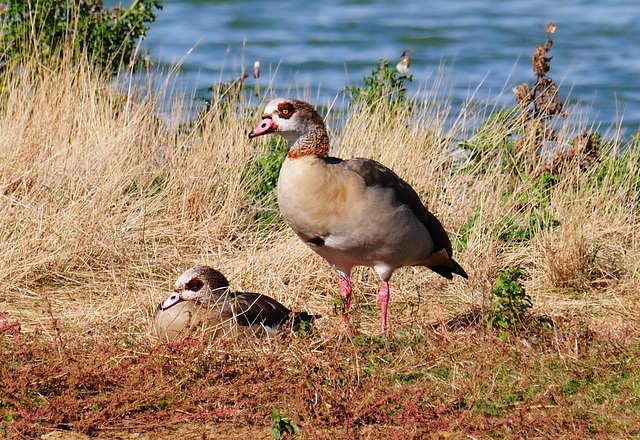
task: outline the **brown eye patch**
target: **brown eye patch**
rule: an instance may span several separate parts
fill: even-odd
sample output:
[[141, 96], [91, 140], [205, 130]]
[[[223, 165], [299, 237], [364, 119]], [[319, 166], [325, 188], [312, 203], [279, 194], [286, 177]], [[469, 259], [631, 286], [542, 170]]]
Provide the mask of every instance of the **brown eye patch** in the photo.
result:
[[187, 289], [193, 291], [197, 291], [201, 288], [202, 288], [204, 284], [200, 279], [196, 278], [194, 278], [187, 283], [186, 286]]
[[290, 102], [283, 102], [278, 105], [278, 110], [280, 117], [284, 119], [288, 119], [295, 113], [295, 109], [292, 103]]

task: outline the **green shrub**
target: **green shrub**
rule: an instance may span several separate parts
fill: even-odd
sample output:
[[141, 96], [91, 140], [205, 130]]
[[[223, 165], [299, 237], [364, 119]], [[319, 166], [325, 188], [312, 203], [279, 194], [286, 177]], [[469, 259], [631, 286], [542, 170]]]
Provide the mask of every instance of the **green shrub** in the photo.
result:
[[524, 271], [519, 266], [498, 271], [499, 275], [496, 279], [495, 286], [491, 292], [494, 297], [494, 301], [485, 317], [489, 329], [500, 327], [506, 330], [516, 330], [523, 327], [522, 317], [532, 306], [531, 299], [522, 285], [521, 279], [524, 275]]
[[355, 106], [362, 105], [366, 110], [373, 111], [383, 106], [387, 106], [389, 110], [395, 111], [400, 110], [410, 113], [413, 107], [413, 103], [410, 99], [406, 97], [406, 89], [405, 82], [412, 82], [412, 75], [405, 75], [401, 74], [396, 70], [389, 67], [389, 62], [385, 59], [381, 59], [379, 67], [373, 70], [371, 76], [363, 76], [363, 85], [348, 87], [345, 90], [350, 94], [351, 98], [350, 107]]
[[62, 57], [65, 49], [72, 48], [74, 57], [86, 54], [92, 61], [113, 75], [117, 74], [121, 66], [139, 66], [144, 60], [136, 52], [138, 39], [145, 36], [148, 24], [156, 20], [156, 9], [162, 9], [161, 0], [135, 0], [126, 11], [119, 7], [106, 9], [100, 0], [41, 0], [33, 1], [16, 0], [8, 3], [1, 14], [3, 37], [0, 43], [1, 62], [4, 67], [10, 67], [36, 56], [40, 58], [41, 62], [54, 61]]
[[460, 229], [461, 236], [457, 237], [453, 237], [452, 244], [457, 252], [462, 252], [467, 246], [469, 237], [473, 228], [476, 224], [482, 212], [481, 206], [477, 206], [474, 210], [470, 215], [467, 221]]

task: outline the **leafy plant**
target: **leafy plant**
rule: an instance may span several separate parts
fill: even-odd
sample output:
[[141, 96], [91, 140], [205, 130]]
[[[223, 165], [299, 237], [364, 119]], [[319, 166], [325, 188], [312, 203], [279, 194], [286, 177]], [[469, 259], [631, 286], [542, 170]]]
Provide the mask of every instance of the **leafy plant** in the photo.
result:
[[271, 417], [273, 422], [273, 426], [270, 431], [271, 436], [276, 439], [281, 439], [284, 434], [293, 434], [299, 431], [299, 427], [293, 422], [289, 418], [288, 414], [284, 414], [280, 415], [276, 409], [272, 407], [271, 412]]
[[523, 327], [522, 317], [532, 306], [531, 298], [526, 293], [520, 279], [524, 276], [524, 271], [518, 267], [512, 267], [498, 272], [499, 276], [496, 278], [495, 285], [491, 292], [495, 299], [489, 311], [485, 316], [488, 328], [493, 329], [499, 327], [505, 329], [519, 329]]
[[0, 43], [0, 60], [4, 66], [11, 66], [13, 61], [20, 63], [35, 55], [39, 56], [43, 60], [54, 60], [62, 56], [64, 48], [73, 47], [74, 57], [85, 54], [95, 63], [115, 76], [122, 65], [140, 66], [144, 58], [137, 55], [137, 40], [145, 36], [148, 29], [147, 25], [156, 20], [156, 9], [162, 9], [161, 0], [134, 0], [131, 6], [125, 10], [120, 7], [109, 9], [105, 8], [101, 0], [39, 0], [35, 2], [22, 0], [8, 2], [0, 15], [2, 25], [3, 37]]
[[550, 206], [551, 202], [550, 191], [559, 181], [558, 176], [550, 173], [544, 173], [535, 182], [522, 173], [519, 173], [520, 182], [525, 185], [526, 191], [520, 191], [515, 194], [510, 190], [503, 193], [502, 198], [506, 206], [516, 204], [519, 211], [515, 216], [505, 216], [497, 223], [497, 231], [499, 240], [520, 242], [531, 239], [539, 232], [546, 229], [555, 229], [561, 223], [550, 214]]
[[405, 82], [412, 82], [412, 75], [406, 75], [400, 74], [397, 70], [389, 68], [389, 62], [385, 59], [381, 59], [379, 67], [373, 70], [370, 76], [363, 76], [363, 85], [348, 87], [345, 89], [351, 96], [350, 106], [361, 105], [370, 111], [376, 110], [383, 105], [387, 105], [390, 110], [395, 110], [402, 109], [408, 113], [410, 113], [413, 107], [413, 103], [410, 99], [406, 97], [406, 89]]
[[254, 220], [259, 223], [268, 225], [273, 223], [278, 219], [279, 215], [277, 207], [277, 198], [276, 189], [281, 165], [287, 150], [286, 141], [279, 136], [272, 136], [269, 140], [264, 150], [251, 156], [243, 171], [241, 179], [248, 189], [248, 203], [259, 208], [258, 213], [254, 216]]
[[294, 329], [295, 335], [300, 338], [306, 338], [318, 334], [312, 323], [305, 321], [301, 321]]

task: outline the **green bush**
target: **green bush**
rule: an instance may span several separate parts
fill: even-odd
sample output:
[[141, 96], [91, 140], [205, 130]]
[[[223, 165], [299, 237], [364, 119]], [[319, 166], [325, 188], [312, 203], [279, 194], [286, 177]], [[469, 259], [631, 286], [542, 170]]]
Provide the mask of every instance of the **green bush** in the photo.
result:
[[400, 110], [406, 111], [408, 115], [413, 107], [413, 103], [410, 99], [406, 97], [406, 90], [405, 81], [412, 82], [412, 75], [405, 75], [401, 74], [396, 70], [389, 67], [389, 62], [385, 59], [381, 59], [379, 67], [373, 70], [371, 76], [363, 76], [363, 85], [348, 87], [345, 89], [350, 95], [351, 99], [350, 106], [359, 105], [363, 105], [368, 111], [373, 111], [384, 105], [388, 106], [389, 110], [397, 111]]
[[136, 51], [138, 39], [144, 37], [148, 29], [147, 25], [156, 19], [156, 9], [162, 9], [161, 0], [135, 0], [127, 10], [117, 7], [110, 9], [105, 8], [100, 0], [39, 0], [33, 1], [16, 0], [8, 3], [1, 12], [3, 38], [0, 43], [0, 61], [4, 68], [15, 66], [35, 56], [42, 62], [54, 61], [63, 57], [64, 49], [72, 49], [73, 56], [87, 55], [91, 61], [100, 66], [113, 75], [117, 74], [122, 66], [138, 67], [144, 60]]
[[493, 303], [485, 317], [489, 329], [497, 328], [499, 327], [506, 330], [516, 330], [523, 327], [523, 323], [522, 319], [525, 313], [532, 307], [532, 303], [531, 299], [525, 290], [520, 280], [524, 276], [524, 272], [519, 266], [498, 271], [499, 275], [495, 282], [495, 286], [490, 293], [495, 297]]

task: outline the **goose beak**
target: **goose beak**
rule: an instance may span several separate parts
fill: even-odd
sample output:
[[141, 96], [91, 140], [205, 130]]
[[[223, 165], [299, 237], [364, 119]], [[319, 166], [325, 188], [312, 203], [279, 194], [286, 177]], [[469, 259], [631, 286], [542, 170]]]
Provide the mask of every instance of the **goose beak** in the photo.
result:
[[171, 295], [161, 303], [160, 307], [162, 311], [166, 310], [182, 300], [181, 296], [179, 291], [173, 291]]
[[263, 135], [275, 132], [277, 130], [277, 126], [272, 120], [271, 116], [263, 116], [263, 117], [259, 125], [254, 128], [248, 135], [249, 139]]

